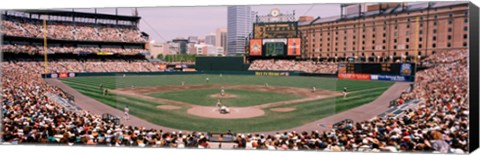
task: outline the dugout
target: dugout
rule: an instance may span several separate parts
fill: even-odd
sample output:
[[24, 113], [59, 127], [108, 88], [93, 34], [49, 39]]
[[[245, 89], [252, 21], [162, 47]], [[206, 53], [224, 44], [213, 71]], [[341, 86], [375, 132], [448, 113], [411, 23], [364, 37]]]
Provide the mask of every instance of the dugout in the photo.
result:
[[244, 57], [237, 56], [227, 57], [208, 57], [198, 56], [197, 58], [196, 56], [195, 66], [197, 71], [247, 71], [249, 67], [249, 64], [245, 64], [244, 61]]

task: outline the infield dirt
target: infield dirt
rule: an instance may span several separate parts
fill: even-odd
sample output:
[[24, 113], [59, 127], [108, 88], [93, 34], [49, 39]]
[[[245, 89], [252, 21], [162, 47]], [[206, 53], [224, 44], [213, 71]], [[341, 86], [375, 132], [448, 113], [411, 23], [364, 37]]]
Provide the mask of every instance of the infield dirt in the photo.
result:
[[[186, 85], [182, 86], [161, 86], [149, 87], [127, 88], [123, 88], [112, 90], [111, 92], [158, 102], [169, 105], [162, 105], [157, 108], [169, 110], [174, 109], [180, 106], [184, 106], [188, 108], [187, 113], [191, 115], [202, 117], [224, 119], [239, 119], [263, 116], [265, 107], [266, 108], [311, 101], [342, 95], [340, 92], [325, 90], [317, 90], [314, 92], [310, 89], [302, 88], [270, 86], [248, 85]], [[212, 106], [205, 106], [196, 105], [184, 102], [161, 98], [152, 97], [147, 95], [153, 93], [179, 91], [197, 89], [211, 89], [218, 88], [219, 90], [223, 87], [225, 89], [240, 89], [252, 91], [268, 92], [299, 95], [304, 97], [299, 99], [275, 102], [246, 107], [227, 107], [230, 109], [230, 113], [226, 114], [220, 114], [217, 107], [213, 106], [216, 103], [212, 103]], [[285, 107], [281, 108], [272, 109], [272, 111], [281, 112], [289, 112], [295, 110], [294, 108]], [[214, 94], [209, 97], [216, 98], [221, 98], [221, 94]], [[225, 98], [235, 98], [234, 94], [226, 94]]]

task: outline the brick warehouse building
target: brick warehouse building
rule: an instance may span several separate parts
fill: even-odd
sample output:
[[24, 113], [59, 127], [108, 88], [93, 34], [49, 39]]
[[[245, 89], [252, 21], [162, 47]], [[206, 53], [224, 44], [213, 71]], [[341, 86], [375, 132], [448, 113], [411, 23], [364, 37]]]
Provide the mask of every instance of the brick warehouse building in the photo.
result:
[[301, 32], [303, 41], [302, 58], [309, 59], [316, 59], [334, 61], [336, 60], [341, 61], [352, 59], [363, 62], [382, 61], [387, 62], [400, 59], [405, 60], [414, 60], [414, 57], [421, 58], [431, 55], [433, 53], [446, 50], [466, 50], [468, 46], [468, 2], [429, 2], [408, 5], [404, 3], [376, 4], [367, 6], [360, 4], [352, 7], [358, 7], [358, 13], [354, 14], [348, 14], [342, 13], [341, 17], [323, 18], [319, 17], [313, 20], [307, 21], [299, 21], [299, 29]]

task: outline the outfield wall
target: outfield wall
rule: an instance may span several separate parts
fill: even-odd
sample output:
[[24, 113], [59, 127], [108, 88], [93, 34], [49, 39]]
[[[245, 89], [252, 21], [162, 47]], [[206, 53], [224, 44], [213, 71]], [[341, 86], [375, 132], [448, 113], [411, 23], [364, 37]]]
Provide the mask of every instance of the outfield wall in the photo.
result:
[[308, 73], [300, 72], [284, 71], [197, 71], [193, 72], [109, 72], [87, 73], [76, 73], [72, 72], [66, 73], [60, 73], [44, 74], [40, 75], [45, 78], [69, 78], [78, 77], [101, 76], [121, 76], [126, 75], [124, 76], [141, 75], [187, 75], [204, 74], [215, 74], [220, 75], [218, 74], [233, 75], [245, 75], [268, 76], [311, 76], [320, 77], [335, 78], [338, 76], [335, 74], [330, 74]]
[[245, 64], [244, 59], [244, 57], [234, 56], [236, 57], [211, 57], [197, 56], [195, 62], [195, 66], [196, 70], [203, 71], [248, 71], [250, 64]]

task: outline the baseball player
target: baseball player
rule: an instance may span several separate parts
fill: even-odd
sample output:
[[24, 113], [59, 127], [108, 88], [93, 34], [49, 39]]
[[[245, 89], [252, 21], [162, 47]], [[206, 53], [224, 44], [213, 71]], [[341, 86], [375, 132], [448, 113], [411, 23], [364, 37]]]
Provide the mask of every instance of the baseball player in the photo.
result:
[[104, 89], [103, 94], [104, 96], [108, 95], [108, 89]]
[[182, 81], [181, 84], [183, 87], [185, 85], [185, 81]]
[[221, 89], [221, 93], [220, 91], [222, 97], [223, 96], [225, 95], [225, 91], [223, 86]]
[[316, 92], [316, 87], [314, 87], [316, 86], [312, 87], [312, 93]]
[[209, 84], [209, 77], [208, 77], [205, 79], [207, 84], [208, 82]]
[[269, 87], [268, 83], [265, 82], [265, 87]]
[[343, 91], [343, 95], [345, 99], [348, 93], [347, 90], [347, 87], [344, 87]]
[[128, 120], [129, 118], [129, 111], [128, 104], [124, 109], [124, 113], [125, 117], [124, 115], [125, 120]]
[[216, 105], [216, 107], [220, 108], [222, 105], [220, 99], [218, 99]]

